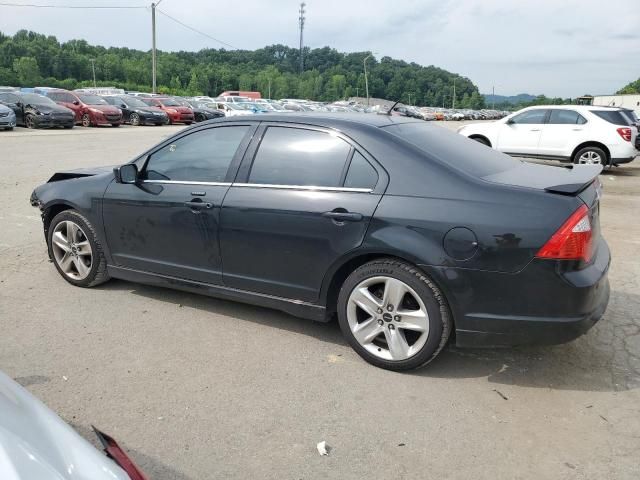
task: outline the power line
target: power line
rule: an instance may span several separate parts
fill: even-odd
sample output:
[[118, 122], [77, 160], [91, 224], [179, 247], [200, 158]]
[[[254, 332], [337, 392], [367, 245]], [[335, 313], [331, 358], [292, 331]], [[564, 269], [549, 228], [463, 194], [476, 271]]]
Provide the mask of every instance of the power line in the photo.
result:
[[229, 47], [233, 49], [239, 49], [239, 48], [220, 40], [190, 26], [171, 16], [159, 9], [155, 9], [160, 13], [171, 20], [177, 23], [186, 28], [217, 42], [221, 44]]
[[148, 7], [144, 6], [112, 6], [108, 5], [98, 6], [88, 6], [66, 5], [52, 5], [30, 4], [26, 4], [10, 3], [0, 2], [0, 6], [17, 7], [43, 8], [56, 9], [144, 9]]

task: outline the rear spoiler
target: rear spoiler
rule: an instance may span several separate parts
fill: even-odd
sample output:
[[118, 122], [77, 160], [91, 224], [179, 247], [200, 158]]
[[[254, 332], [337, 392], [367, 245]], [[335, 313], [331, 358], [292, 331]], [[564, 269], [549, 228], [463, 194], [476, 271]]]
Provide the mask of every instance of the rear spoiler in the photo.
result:
[[599, 176], [603, 169], [602, 165], [574, 165], [567, 168], [573, 171], [569, 179], [570, 182], [545, 187], [544, 190], [548, 192], [567, 195], [575, 195], [581, 192], [585, 189]]

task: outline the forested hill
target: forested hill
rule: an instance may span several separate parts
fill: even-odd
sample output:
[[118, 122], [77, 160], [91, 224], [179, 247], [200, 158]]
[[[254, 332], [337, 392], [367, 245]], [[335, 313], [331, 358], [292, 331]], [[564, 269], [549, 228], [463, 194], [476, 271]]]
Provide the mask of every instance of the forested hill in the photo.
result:
[[[177, 94], [199, 94], [216, 95], [225, 90], [260, 90], [264, 96], [275, 98], [295, 97], [316, 100], [329, 101], [365, 94], [363, 61], [369, 52], [341, 53], [329, 47], [305, 50], [305, 73], [299, 75], [299, 50], [282, 45], [272, 45], [253, 51], [242, 50], [204, 49], [198, 52], [159, 52], [157, 80], [161, 92]], [[54, 86], [71, 89], [92, 84], [92, 68], [91, 59], [95, 59], [96, 77], [99, 85], [120, 87], [131, 90], [149, 91], [151, 84], [151, 53], [132, 49], [94, 46], [83, 40], [73, 40], [61, 43], [54, 37], [23, 30], [10, 37], [0, 33], [0, 85], [40, 86]], [[372, 57], [368, 61], [370, 96], [396, 100], [419, 105], [451, 106], [454, 78], [457, 107], [481, 108], [485, 102], [475, 85], [468, 79], [433, 66], [426, 67], [386, 57], [376, 59]]]

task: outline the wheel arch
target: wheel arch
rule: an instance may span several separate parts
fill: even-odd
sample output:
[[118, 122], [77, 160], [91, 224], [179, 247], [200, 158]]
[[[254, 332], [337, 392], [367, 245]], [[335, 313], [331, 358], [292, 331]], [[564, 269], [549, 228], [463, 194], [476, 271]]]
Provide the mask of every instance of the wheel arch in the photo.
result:
[[601, 143], [597, 141], [587, 141], [582, 143], [575, 147], [571, 154], [570, 158], [571, 162], [574, 162], [575, 157], [578, 151], [586, 147], [596, 147], [602, 149], [605, 153], [607, 157], [607, 163], [609, 163], [611, 156], [610, 151], [605, 144]]
[[492, 143], [488, 137], [482, 134], [473, 134], [468, 136], [469, 139], [481, 139], [487, 142], [487, 143], [489, 147], [493, 148]]
[[45, 240], [48, 241], [48, 233], [51, 222], [55, 216], [64, 211], [74, 209], [75, 207], [69, 203], [61, 202], [56, 202], [45, 207], [42, 212], [42, 217], [44, 230]]

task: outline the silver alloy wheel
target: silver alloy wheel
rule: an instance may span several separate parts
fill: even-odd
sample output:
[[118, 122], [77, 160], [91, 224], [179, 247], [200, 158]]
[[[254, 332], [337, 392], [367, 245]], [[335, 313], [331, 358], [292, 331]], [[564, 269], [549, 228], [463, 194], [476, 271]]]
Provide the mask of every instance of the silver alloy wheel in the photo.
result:
[[51, 241], [54, 257], [57, 264], [66, 276], [74, 280], [83, 280], [88, 276], [91, 270], [93, 258], [91, 246], [85, 233], [79, 225], [71, 221], [66, 220], [57, 224], [53, 232]]
[[89, 115], [88, 114], [84, 114], [82, 117], [82, 126], [85, 127], [91, 127], [91, 120]]
[[139, 126], [140, 124], [140, 117], [138, 114], [134, 113], [133, 112], [130, 116], [130, 124], [134, 126]]
[[579, 158], [578, 163], [583, 164], [601, 164], [602, 162], [601, 156], [596, 152], [594, 151], [585, 151]]
[[429, 333], [429, 317], [424, 302], [410, 286], [400, 280], [386, 276], [378, 276], [364, 280], [353, 289], [347, 303], [347, 320], [352, 333], [359, 344], [372, 354], [382, 359], [393, 361], [405, 360], [417, 354], [426, 343]]

